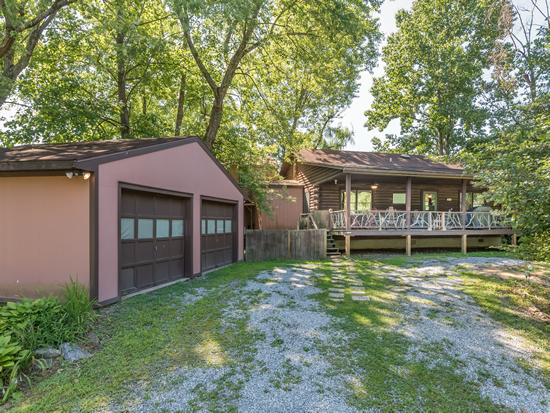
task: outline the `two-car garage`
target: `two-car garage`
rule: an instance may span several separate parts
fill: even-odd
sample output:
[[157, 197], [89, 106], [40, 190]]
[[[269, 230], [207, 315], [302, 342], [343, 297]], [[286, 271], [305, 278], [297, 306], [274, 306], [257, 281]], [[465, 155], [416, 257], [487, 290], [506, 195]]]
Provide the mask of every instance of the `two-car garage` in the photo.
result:
[[[58, 292], [59, 286], [73, 277], [89, 287], [91, 296], [103, 305], [120, 300], [123, 295], [180, 279], [197, 277], [202, 273], [243, 259], [243, 214], [246, 195], [197, 136], [184, 137], [152, 138], [24, 146], [0, 149], [0, 197], [4, 200], [0, 208], [0, 226], [4, 235], [0, 241], [0, 301], [24, 295], [31, 298]], [[15, 222], [28, 222], [28, 216], [33, 217], [33, 237], [24, 237]], [[33, 260], [24, 260], [23, 251], [33, 251]], [[39, 216], [32, 207], [41, 204]]]
[[[129, 189], [127, 185], [121, 185], [120, 208], [119, 287], [121, 295], [186, 277], [190, 279], [192, 268], [186, 262], [186, 257], [191, 261], [192, 247], [192, 196], [187, 194], [176, 195], [165, 192], [152, 192]], [[237, 232], [234, 230], [238, 204], [205, 199], [201, 199], [201, 268], [203, 272], [230, 264], [238, 260], [234, 246], [238, 244]]]

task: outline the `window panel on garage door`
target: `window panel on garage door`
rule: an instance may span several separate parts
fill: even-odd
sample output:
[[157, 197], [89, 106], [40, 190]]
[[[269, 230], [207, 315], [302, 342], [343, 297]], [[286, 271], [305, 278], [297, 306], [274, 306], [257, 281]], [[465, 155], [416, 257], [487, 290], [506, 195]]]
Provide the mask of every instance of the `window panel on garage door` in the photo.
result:
[[184, 276], [184, 242], [185, 204], [188, 199], [160, 194], [122, 189], [121, 199], [120, 246], [120, 283], [119, 288], [122, 294], [164, 283]]
[[233, 221], [234, 204], [203, 200], [201, 210], [201, 257], [202, 271], [208, 270], [232, 263], [233, 261], [233, 232], [234, 228]]

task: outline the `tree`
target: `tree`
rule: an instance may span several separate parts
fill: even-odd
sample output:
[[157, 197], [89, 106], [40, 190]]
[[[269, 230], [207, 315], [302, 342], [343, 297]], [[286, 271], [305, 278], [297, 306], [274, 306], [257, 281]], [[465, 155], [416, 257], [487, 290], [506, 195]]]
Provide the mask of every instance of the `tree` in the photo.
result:
[[[479, 186], [487, 189], [486, 198], [502, 206], [501, 214], [512, 217], [515, 228], [522, 231], [522, 242], [519, 249], [528, 257], [543, 260], [550, 259], [550, 164], [550, 74], [550, 9], [548, 0], [532, 0], [530, 8], [525, 9], [512, 5], [502, 11], [501, 19], [505, 24], [507, 36], [496, 45], [493, 58], [494, 66], [491, 92], [486, 101], [491, 103], [491, 129], [487, 138], [471, 141], [458, 156], [466, 166], [467, 171], [475, 175]], [[542, 21], [543, 25], [537, 26], [537, 21]]]
[[[203, 0], [194, 1], [184, 0], [172, 0], [172, 6], [179, 19], [187, 43], [197, 67], [210, 88], [213, 96], [208, 125], [203, 140], [208, 149], [213, 148], [222, 120], [225, 100], [238, 70], [245, 73], [250, 71], [251, 55], [276, 44], [276, 48], [296, 48], [306, 55], [308, 50], [304, 45], [311, 38], [320, 43], [330, 43], [338, 46], [352, 55], [362, 55], [366, 67], [371, 66], [377, 54], [375, 47], [379, 37], [376, 23], [371, 14], [379, 5], [378, 1], [369, 2], [362, 0], [322, 2], [311, 0], [302, 1], [290, 0], [271, 1], [259, 0], [214, 2]], [[314, 62], [310, 55], [311, 63], [319, 64]]]
[[[374, 100], [371, 108], [365, 112], [367, 119], [365, 127], [382, 131], [392, 119], [400, 119], [401, 131], [400, 136], [389, 136], [385, 148], [405, 152], [442, 155], [454, 155], [470, 138], [483, 134], [487, 114], [477, 103], [483, 87], [482, 73], [491, 66], [487, 55], [493, 48], [496, 39], [502, 36], [502, 28], [499, 22], [502, 0], [417, 0], [410, 11], [401, 10], [396, 14], [397, 32], [389, 36], [387, 45], [383, 49], [383, 60], [386, 66], [383, 77], [374, 80], [371, 90]], [[382, 141], [377, 142], [379, 149]]]
[[6, 0], [0, 0], [1, 23], [0, 30], [4, 33], [0, 47], [0, 57], [2, 61], [2, 77], [0, 83], [0, 108], [4, 105], [11, 94], [16, 80], [19, 76], [28, 66], [33, 53], [41, 38], [44, 31], [52, 22], [61, 9], [76, 2], [76, 0], [48, 0], [36, 2], [30, 1]]
[[126, 0], [106, 1], [99, 0], [88, 2], [73, 10], [67, 10], [60, 14], [56, 29], [47, 34], [48, 45], [58, 51], [53, 55], [46, 49], [38, 50], [30, 70], [23, 75], [17, 91], [18, 111], [14, 119], [6, 123], [7, 129], [4, 134], [4, 145], [22, 143], [139, 137], [172, 135], [185, 122], [192, 131], [202, 128], [200, 111], [197, 106], [205, 90], [197, 73], [186, 69], [191, 57], [182, 53], [177, 23], [159, 0]]

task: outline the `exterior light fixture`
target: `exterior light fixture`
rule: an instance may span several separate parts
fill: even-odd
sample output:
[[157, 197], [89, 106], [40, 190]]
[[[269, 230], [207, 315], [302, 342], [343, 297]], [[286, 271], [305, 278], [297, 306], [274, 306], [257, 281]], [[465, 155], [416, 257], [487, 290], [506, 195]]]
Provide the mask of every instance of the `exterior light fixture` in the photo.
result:
[[90, 178], [91, 174], [90, 172], [84, 172], [83, 174], [83, 178], [86, 180]]
[[336, 185], [338, 181], [337, 179], [334, 179], [334, 184]]
[[67, 172], [66, 175], [69, 179], [72, 179], [73, 173], [71, 172]]
[[372, 189], [377, 189], [378, 187], [378, 183], [373, 183], [371, 186]]
[[428, 199], [432, 199], [432, 194], [428, 194], [427, 197]]

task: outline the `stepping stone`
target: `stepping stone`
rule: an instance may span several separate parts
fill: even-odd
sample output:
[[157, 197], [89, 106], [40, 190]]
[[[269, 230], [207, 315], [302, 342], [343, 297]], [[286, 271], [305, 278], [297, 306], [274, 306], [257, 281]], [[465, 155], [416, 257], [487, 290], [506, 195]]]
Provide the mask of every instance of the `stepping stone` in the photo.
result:
[[352, 291], [356, 290], [357, 291], [365, 291], [365, 288], [361, 287], [352, 286], [354, 287], [350, 287]]
[[344, 301], [343, 299], [335, 298], [328, 298], [332, 301], [340, 302]]
[[354, 294], [357, 295], [366, 294], [365, 291], [351, 290], [350, 292], [353, 296]]
[[344, 298], [344, 293], [329, 293], [329, 298]]
[[394, 292], [395, 291], [401, 292], [410, 290], [413, 287], [396, 287], [398, 288], [393, 288]]
[[351, 296], [352, 300], [357, 301], [370, 301], [370, 297], [366, 296]]
[[329, 288], [329, 291], [341, 292], [341, 293], [345, 292], [345, 289], [343, 288]]
[[336, 279], [344, 279], [344, 277], [342, 276], [334, 276], [331, 278]]

